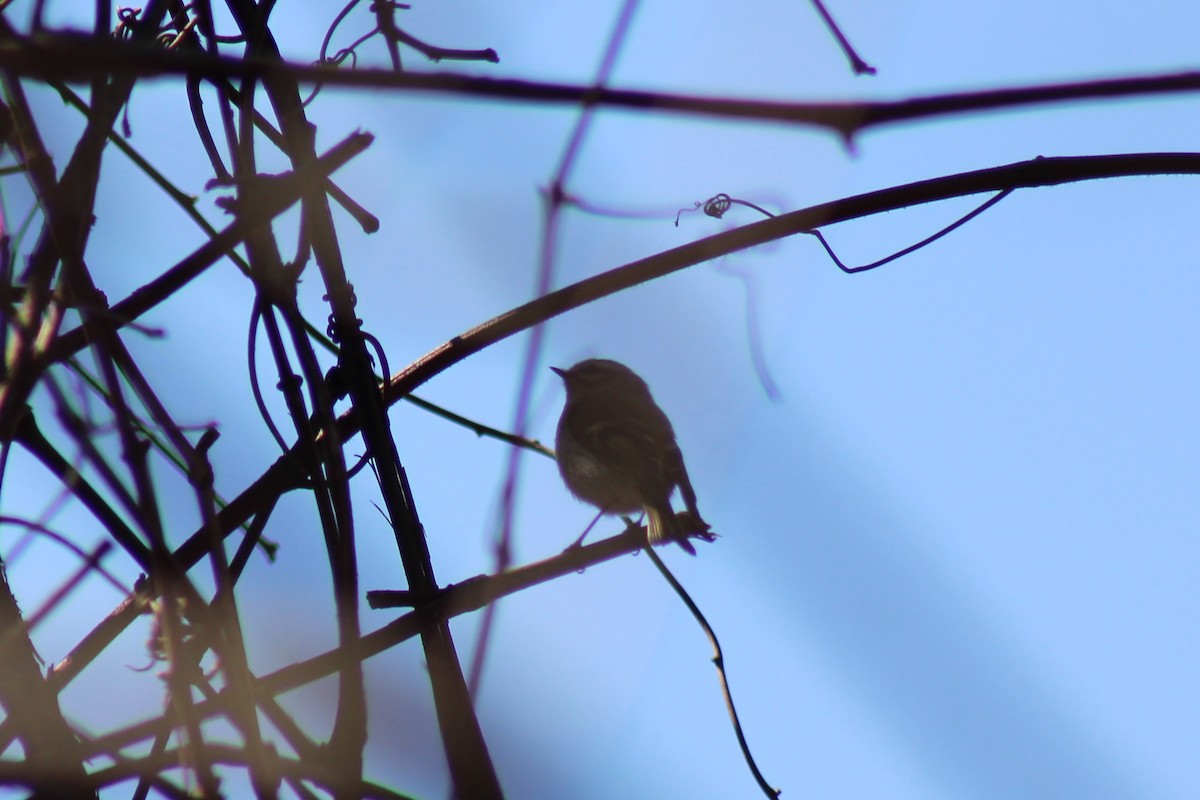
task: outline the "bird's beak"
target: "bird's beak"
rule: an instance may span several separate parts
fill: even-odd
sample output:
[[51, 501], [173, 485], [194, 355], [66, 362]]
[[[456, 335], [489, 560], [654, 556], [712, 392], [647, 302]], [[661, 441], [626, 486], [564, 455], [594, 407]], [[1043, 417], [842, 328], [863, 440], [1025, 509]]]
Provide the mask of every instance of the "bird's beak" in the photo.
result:
[[567, 377], [567, 371], [556, 367], [551, 366], [550, 369], [563, 379], [565, 381]]

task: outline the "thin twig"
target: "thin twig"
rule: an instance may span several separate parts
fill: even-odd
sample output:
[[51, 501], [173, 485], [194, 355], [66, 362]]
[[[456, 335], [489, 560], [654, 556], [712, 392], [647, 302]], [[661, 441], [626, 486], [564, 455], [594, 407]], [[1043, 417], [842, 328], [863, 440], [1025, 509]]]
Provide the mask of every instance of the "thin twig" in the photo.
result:
[[868, 64], [860, 57], [830, 14], [821, 0], [811, 0], [814, 6], [830, 31], [834, 36], [850, 63], [853, 71], [856, 75], [876, 75], [876, 69]]
[[405, 44], [422, 53], [428, 59], [436, 63], [445, 60], [472, 61], [483, 61], [491, 63], [499, 63], [499, 56], [493, 48], [471, 49], [447, 48], [429, 44], [411, 35], [400, 29], [396, 29], [388, 35], [388, 39], [393, 37], [401, 43]]
[[484, 424], [458, 414], [443, 407], [409, 394], [404, 400], [434, 415], [466, 428], [480, 437], [490, 437], [514, 446], [534, 452], [552, 459], [556, 457], [554, 451], [537, 440], [507, 432]]
[[740, 721], [737, 714], [725, 670], [723, 652], [714, 631], [696, 604], [655, 552], [652, 547], [647, 547], [646, 552], [657, 568], [691, 612], [707, 636], [714, 651], [713, 662], [717, 669], [727, 709], [740, 747], [747, 764], [764, 795], [773, 799], [779, 796], [782, 790], [771, 787], [760, 771], [748, 747]]
[[[853, 267], [848, 266], [840, 260], [819, 229], [802, 232], [816, 237], [837, 267], [848, 275], [871, 270], [910, 254], [936, 241], [970, 221], [992, 207], [1009, 195], [1014, 189], [1006, 188], [974, 209], [933, 234], [911, 245], [873, 262]], [[775, 218], [777, 215], [751, 202], [720, 193], [704, 203], [702, 207], [707, 215], [720, 219], [731, 205], [737, 204], [754, 209], [769, 218]]]
[[[90, 555], [68, 538], [43, 524], [35, 521], [6, 515], [0, 515], [0, 525], [9, 525], [23, 527], [36, 532], [48, 538], [69, 550], [86, 563], [93, 561], [95, 551]], [[127, 594], [132, 590], [101, 565], [100, 560], [96, 560], [93, 569], [112, 585], [117, 591]], [[103, 542], [97, 548], [111, 543]]]
[[31, 631], [50, 613], [92, 572], [100, 567], [101, 561], [112, 550], [112, 543], [107, 541], [101, 541], [87, 557], [84, 563], [32, 614], [28, 618], [26, 625], [27, 631]]
[[819, 241], [837, 267], [847, 274], [851, 274], [871, 270], [896, 260], [928, 245], [948, 234], [981, 214], [1011, 194], [1012, 188], [1003, 190], [974, 209], [938, 231], [914, 244], [881, 259], [860, 266], [848, 267], [839, 259], [820, 231], [816, 229], [809, 232]]

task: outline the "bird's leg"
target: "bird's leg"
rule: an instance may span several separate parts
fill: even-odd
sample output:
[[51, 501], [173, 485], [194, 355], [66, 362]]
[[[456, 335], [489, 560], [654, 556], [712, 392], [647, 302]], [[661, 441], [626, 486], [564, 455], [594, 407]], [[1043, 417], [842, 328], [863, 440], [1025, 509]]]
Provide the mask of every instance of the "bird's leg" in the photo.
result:
[[[642, 533], [642, 523], [645, 518], [645, 513], [643, 512], [636, 521], [627, 515], [620, 515], [625, 524], [627, 533]], [[640, 538], [645, 542], [645, 534]]]
[[578, 538], [563, 551], [566, 552], [581, 547], [587, 535], [606, 511], [602, 508], [596, 515]]

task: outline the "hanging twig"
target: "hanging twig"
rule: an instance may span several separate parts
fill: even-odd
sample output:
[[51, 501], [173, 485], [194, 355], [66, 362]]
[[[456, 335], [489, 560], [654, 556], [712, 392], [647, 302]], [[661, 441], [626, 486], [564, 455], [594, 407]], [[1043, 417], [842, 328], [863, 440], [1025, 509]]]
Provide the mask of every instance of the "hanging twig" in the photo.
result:
[[821, 0], [811, 0], [815, 8], [837, 41], [851, 65], [853, 72], [857, 75], [876, 75], [876, 69], [865, 62], [857, 53], [830, 14]]
[[717, 669], [726, 705], [742, 754], [758, 785], [766, 797], [774, 799], [779, 796], [782, 790], [771, 787], [761, 773], [750, 751], [739, 719], [734, 704], [725, 669], [723, 653], [714, 631], [696, 604], [651, 547], [647, 546], [646, 553], [672, 588], [689, 609], [709, 640], [714, 652], [713, 662]]

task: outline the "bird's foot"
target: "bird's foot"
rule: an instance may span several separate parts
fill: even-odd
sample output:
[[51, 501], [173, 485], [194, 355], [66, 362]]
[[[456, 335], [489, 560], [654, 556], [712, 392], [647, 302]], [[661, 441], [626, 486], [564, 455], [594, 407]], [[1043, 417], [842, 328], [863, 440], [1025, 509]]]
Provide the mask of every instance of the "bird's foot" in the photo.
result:
[[713, 542], [719, 535], [711, 531], [711, 526], [697, 515], [687, 511], [677, 513], [677, 520], [688, 538], [695, 538], [707, 542]]

